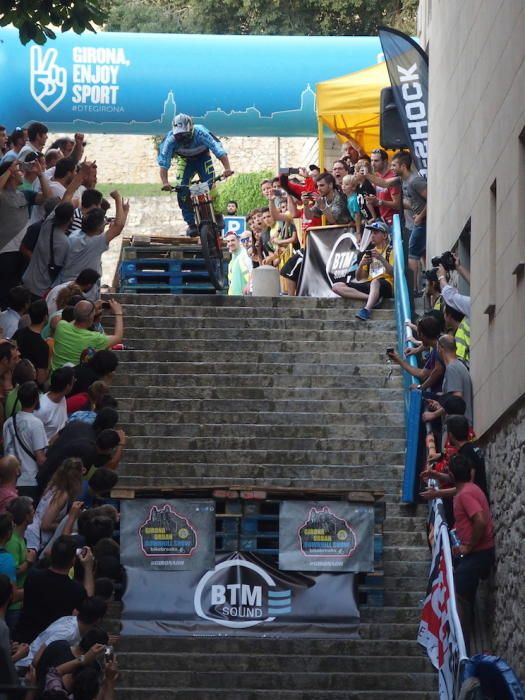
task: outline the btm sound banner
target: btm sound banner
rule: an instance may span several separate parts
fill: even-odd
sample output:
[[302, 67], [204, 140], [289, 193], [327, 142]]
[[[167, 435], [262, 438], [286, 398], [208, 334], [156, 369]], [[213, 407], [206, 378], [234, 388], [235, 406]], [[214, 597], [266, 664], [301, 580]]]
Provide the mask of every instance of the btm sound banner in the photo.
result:
[[122, 560], [126, 568], [127, 586], [123, 600], [122, 633], [126, 635], [164, 635], [185, 636], [192, 635], [289, 637], [294, 636], [324, 636], [351, 637], [357, 635], [359, 616], [354, 590], [354, 575], [350, 573], [315, 573], [284, 572], [254, 554], [239, 552], [214, 555], [214, 501], [177, 500], [173, 501], [136, 500], [123, 503], [121, 522]]

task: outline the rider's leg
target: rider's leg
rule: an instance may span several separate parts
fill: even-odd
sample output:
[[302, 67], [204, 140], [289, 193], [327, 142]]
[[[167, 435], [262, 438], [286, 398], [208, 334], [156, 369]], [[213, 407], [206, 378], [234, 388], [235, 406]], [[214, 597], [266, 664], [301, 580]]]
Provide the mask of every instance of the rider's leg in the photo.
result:
[[220, 228], [223, 228], [224, 224], [222, 217], [222, 214], [216, 205], [217, 195], [217, 189], [214, 184], [215, 172], [213, 162], [211, 158], [207, 153], [198, 161], [198, 167], [197, 172], [201, 181], [206, 181], [210, 188], [210, 196], [215, 214], [216, 221]]
[[[175, 164], [176, 170], [175, 186], [188, 186], [194, 172], [194, 168], [187, 159], [180, 156], [178, 156]], [[188, 189], [185, 188], [177, 192], [177, 198], [180, 209], [185, 222], [191, 227], [195, 225], [195, 220]]]

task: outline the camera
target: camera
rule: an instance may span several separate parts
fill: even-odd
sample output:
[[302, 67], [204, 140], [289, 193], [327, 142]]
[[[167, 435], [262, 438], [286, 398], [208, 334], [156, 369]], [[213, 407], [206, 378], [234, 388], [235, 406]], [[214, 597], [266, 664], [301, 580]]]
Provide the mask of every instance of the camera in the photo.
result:
[[101, 308], [104, 309], [110, 309], [111, 307], [109, 301], [103, 301], [101, 305]]
[[392, 347], [387, 347], [386, 350], [386, 354], [389, 355], [394, 353], [394, 348]]
[[81, 548], [77, 548], [75, 552], [76, 556], [78, 557], [85, 554], [87, 550], [86, 546]]
[[436, 256], [431, 259], [431, 263], [434, 268], [436, 268], [440, 265], [442, 265], [446, 271], [451, 271], [456, 269], [455, 259], [453, 255], [450, 251], [446, 251], [440, 256]]

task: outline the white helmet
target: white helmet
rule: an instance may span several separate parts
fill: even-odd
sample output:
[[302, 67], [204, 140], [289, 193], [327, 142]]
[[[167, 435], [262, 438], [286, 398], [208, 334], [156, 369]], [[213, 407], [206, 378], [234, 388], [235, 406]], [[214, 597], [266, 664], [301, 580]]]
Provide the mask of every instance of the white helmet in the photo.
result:
[[173, 120], [172, 127], [172, 131], [175, 136], [179, 135], [190, 135], [193, 129], [193, 121], [191, 117], [185, 114], [179, 113]]

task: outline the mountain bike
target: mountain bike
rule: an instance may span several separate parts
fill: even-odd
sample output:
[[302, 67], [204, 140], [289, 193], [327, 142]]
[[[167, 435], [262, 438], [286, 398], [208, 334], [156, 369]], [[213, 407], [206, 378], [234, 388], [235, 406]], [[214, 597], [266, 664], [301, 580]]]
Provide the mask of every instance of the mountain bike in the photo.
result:
[[[224, 268], [222, 230], [221, 224], [214, 210], [210, 193], [210, 184], [206, 181], [196, 180], [187, 185], [180, 185], [172, 187], [172, 191], [179, 192], [188, 191], [190, 197], [195, 219], [195, 223], [198, 229], [204, 260], [212, 283], [219, 292], [226, 287], [226, 277]], [[215, 182], [222, 180], [224, 176], [217, 176], [211, 182], [212, 186]]]

